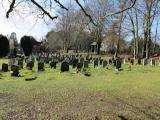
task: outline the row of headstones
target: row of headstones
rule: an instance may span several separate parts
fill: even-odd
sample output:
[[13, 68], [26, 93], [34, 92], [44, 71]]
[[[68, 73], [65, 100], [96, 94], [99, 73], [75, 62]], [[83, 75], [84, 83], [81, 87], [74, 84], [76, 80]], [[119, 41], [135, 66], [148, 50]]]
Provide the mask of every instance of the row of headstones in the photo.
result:
[[[19, 77], [20, 76], [19, 71], [19, 70], [24, 68], [22, 68], [23, 64], [22, 66], [23, 62], [21, 65], [15, 64], [11, 65], [10, 68], [11, 72], [11, 76]], [[2, 66], [2, 72], [8, 72], [9, 70], [9, 65], [5, 63], [3, 63]], [[38, 71], [44, 71], [44, 63], [38, 63]], [[32, 70], [33, 66], [34, 66], [33, 63], [28, 63], [26, 66], [28, 70]]]
[[[9, 69], [8, 70], [9, 66], [11, 66], [12, 76], [19, 76], [19, 69], [23, 69], [24, 58], [23, 60], [22, 58], [17, 60], [14, 58], [15, 59], [10, 59], [9, 64], [7, 64], [3, 63], [2, 66], [2, 70], [3, 72], [7, 72]], [[26, 64], [26, 68], [29, 70], [32, 70], [33, 69], [35, 60], [33, 59], [27, 59], [25, 60]], [[61, 65], [61, 72], [69, 71], [69, 62], [67, 62], [64, 60]], [[80, 72], [80, 68], [81, 70], [83, 66], [83, 68], [88, 68], [89, 61], [88, 63], [88, 61], [84, 61], [82, 65], [82, 63], [78, 63], [77, 61], [76, 66], [77, 68]], [[45, 63], [41, 61], [45, 61], [46, 63], [45, 59], [40, 59], [42, 60], [38, 60], [38, 71], [44, 71], [44, 65]], [[57, 61], [55, 58], [53, 62], [53, 58], [51, 63], [49, 60], [47, 63], [50, 63], [50, 67], [56, 69], [56, 64], [58, 63], [58, 59]], [[75, 63], [73, 64], [72, 62], [74, 68]]]
[[[89, 68], [88, 67], [90, 62], [91, 64], [92, 60], [94, 63], [94, 67], [103, 66], [104, 68], [109, 64], [114, 64], [114, 65], [117, 69], [121, 68], [121, 61], [119, 59], [113, 60], [108, 60], [110, 61], [104, 60], [100, 58], [85, 57], [86, 58], [79, 56], [81, 57], [73, 56], [69, 57], [67, 56], [66, 58], [63, 56], [56, 57], [58, 56], [55, 57], [49, 58], [38, 58], [38, 71], [44, 71], [44, 64], [46, 63], [50, 64], [50, 67], [56, 69], [56, 66], [58, 62], [61, 62], [61, 72], [69, 71], [69, 65], [72, 65], [73, 68], [77, 68], [78, 73], [79, 72], [83, 69]], [[34, 66], [35, 59], [34, 58], [26, 59], [22, 58], [18, 58], [17, 60], [14, 58], [9, 61], [9, 66], [11, 66], [12, 75], [14, 76], [18, 76], [19, 74], [19, 69], [23, 69], [23, 64], [25, 59], [26, 64], [26, 68], [29, 70], [32, 70]], [[8, 66], [7, 64], [3, 64], [2, 67], [2, 71], [6, 72], [7, 70], [8, 72]]]
[[[156, 60], [154, 59], [139, 59], [141, 58], [137, 59], [137, 63], [135, 64], [146, 66], [147, 65], [156, 66]], [[128, 62], [132, 64], [133, 66], [135, 62], [135, 60], [133, 59], [128, 58], [128, 60], [124, 59], [123, 58], [123, 63], [126, 64]], [[127, 62], [126, 63], [126, 61], [127, 61]]]

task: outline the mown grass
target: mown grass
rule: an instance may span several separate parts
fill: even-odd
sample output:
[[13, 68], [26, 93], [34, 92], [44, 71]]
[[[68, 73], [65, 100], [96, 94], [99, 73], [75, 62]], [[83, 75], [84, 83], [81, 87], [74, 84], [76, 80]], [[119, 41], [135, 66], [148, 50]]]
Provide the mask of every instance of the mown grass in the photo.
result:
[[[71, 69], [69, 73], [60, 73], [60, 64], [56, 70], [50, 69], [46, 64], [44, 72], [37, 73], [36, 66], [33, 71], [29, 71], [24, 68], [21, 72], [22, 77], [16, 78], [10, 76], [10, 72], [5, 73], [1, 73], [0, 78], [0, 119], [5, 120], [126, 120], [160, 120], [160, 74], [160, 67], [142, 66], [132, 66], [132, 70], [128, 72], [128, 65], [123, 65], [124, 70], [117, 74], [115, 72], [113, 67], [109, 67], [110, 70], [102, 68], [98, 68], [94, 69], [92, 65], [90, 67], [91, 77], [87, 77], [80, 73], [74, 75], [75, 69]], [[33, 76], [38, 76], [37, 80], [33, 81], [25, 81], [25, 78], [35, 77]], [[7, 62], [8, 61], [0, 58], [0, 66], [3, 61]]]

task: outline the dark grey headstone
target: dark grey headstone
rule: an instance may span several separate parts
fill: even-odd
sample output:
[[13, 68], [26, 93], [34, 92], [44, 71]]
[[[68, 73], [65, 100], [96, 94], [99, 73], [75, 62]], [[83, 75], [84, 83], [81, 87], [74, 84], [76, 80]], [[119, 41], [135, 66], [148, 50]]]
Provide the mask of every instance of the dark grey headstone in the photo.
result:
[[82, 63], [84, 62], [84, 58], [80, 58], [79, 62]]
[[143, 59], [143, 64], [145, 67], [148, 63], [148, 59]]
[[2, 71], [4, 72], [8, 72], [8, 64], [3, 63], [2, 66]]
[[73, 67], [74, 69], [76, 67], [78, 63], [78, 59], [73, 59], [73, 65], [72, 63]]
[[19, 59], [21, 60], [18, 60], [18, 65], [20, 69], [23, 69], [23, 60]]
[[77, 72], [81, 72], [81, 71], [83, 67], [83, 63], [78, 63], [77, 66]]
[[134, 59], [130, 59], [131, 66], [132, 65], [134, 65]]
[[143, 64], [141, 62], [141, 58], [138, 58], [137, 64], [139, 65]]
[[150, 64], [152, 65], [150, 66], [155, 66], [156, 64], [156, 63], [155, 59], [151, 59]]
[[103, 63], [103, 68], [107, 67], [108, 63], [107, 60], [104, 60]]
[[121, 68], [122, 64], [120, 59], [116, 59], [115, 62], [116, 67], [115, 65], [116, 69], [120, 70], [119, 69]]
[[38, 65], [38, 71], [44, 71], [45, 70], [44, 67], [44, 63], [43, 62], [39, 62]]
[[68, 72], [69, 70], [69, 63], [67, 62], [62, 62], [61, 67], [61, 72]]
[[53, 60], [50, 64], [50, 67], [56, 69], [56, 64], [58, 64], [54, 61]]
[[113, 64], [112, 63], [112, 59], [109, 59], [109, 65]]
[[83, 68], [84, 66], [84, 68], [88, 68], [89, 66], [89, 61], [87, 60], [85, 61], [84, 62]]
[[32, 70], [34, 66], [34, 62], [32, 61], [28, 61], [26, 65], [26, 67], [28, 70]]
[[117, 64], [117, 60], [114, 59], [113, 62], [114, 67], [116, 67]]
[[99, 61], [100, 65], [103, 65], [103, 59], [100, 59]]
[[94, 62], [94, 68], [97, 67], [98, 67], [98, 59], [95, 59]]
[[11, 76], [18, 77], [19, 77], [19, 66], [17, 65], [12, 65], [11, 68], [11, 72], [12, 70]]

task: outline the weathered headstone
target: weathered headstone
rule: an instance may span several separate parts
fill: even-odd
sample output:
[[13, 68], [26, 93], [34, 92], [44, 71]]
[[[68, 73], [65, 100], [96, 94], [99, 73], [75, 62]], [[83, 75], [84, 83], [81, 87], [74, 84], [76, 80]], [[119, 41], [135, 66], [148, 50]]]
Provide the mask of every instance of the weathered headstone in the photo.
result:
[[84, 62], [84, 58], [80, 58], [79, 62], [82, 63]]
[[98, 59], [95, 59], [94, 62], [94, 68], [98, 67]]
[[131, 58], [129, 56], [128, 58], [128, 62], [130, 62]]
[[143, 59], [143, 66], [146, 66], [148, 63], [148, 59]]
[[18, 61], [18, 65], [20, 69], [23, 69], [23, 60], [21, 59], [19, 60]]
[[99, 62], [100, 65], [103, 65], [103, 59], [100, 59]]
[[117, 64], [117, 60], [115, 59], [114, 58], [113, 63], [113, 64], [115, 68]]
[[53, 60], [50, 64], [50, 67], [56, 69], [56, 64], [58, 64], [54, 61]]
[[109, 65], [113, 64], [112, 63], [112, 59], [109, 59]]
[[43, 62], [39, 62], [38, 65], [38, 71], [41, 72], [39, 71], [44, 71], [45, 70], [44, 67], [44, 63]]
[[73, 68], [75, 68], [76, 67], [78, 63], [78, 59], [73, 59]]
[[121, 66], [121, 62], [120, 59], [116, 59], [115, 61], [115, 65], [117, 66], [115, 66], [117, 70], [120, 70]]
[[151, 59], [150, 64], [151, 66], [155, 66], [156, 64], [155, 59]]
[[11, 68], [11, 72], [12, 70], [11, 76], [18, 77], [19, 77], [19, 66], [17, 65], [12, 65]]
[[126, 64], [126, 59], [124, 58], [123, 60], [123, 64]]
[[2, 71], [4, 72], [8, 72], [8, 64], [4, 63], [2, 65]]
[[65, 61], [63, 63], [62, 61], [61, 68], [61, 72], [68, 72], [69, 70], [69, 63]]
[[104, 60], [103, 63], [103, 68], [107, 67], [108, 63], [107, 60]]
[[130, 59], [131, 66], [132, 65], [134, 65], [134, 59]]
[[90, 67], [89, 66], [89, 61], [87, 60], [85, 61], [84, 62], [83, 67], [86, 68]]
[[34, 62], [32, 61], [28, 61], [26, 65], [26, 67], [28, 70], [32, 70], [34, 66]]
[[137, 64], [140, 65], [141, 65], [141, 58], [138, 58], [138, 60]]
[[16, 62], [15, 58], [11, 58], [9, 61], [8, 65], [11, 66], [15, 64], [16, 64]]
[[78, 63], [77, 66], [77, 73], [80, 72], [81, 72], [83, 65], [83, 63]]
[[50, 61], [49, 58], [45, 58], [45, 63], [48, 64], [49, 64]]

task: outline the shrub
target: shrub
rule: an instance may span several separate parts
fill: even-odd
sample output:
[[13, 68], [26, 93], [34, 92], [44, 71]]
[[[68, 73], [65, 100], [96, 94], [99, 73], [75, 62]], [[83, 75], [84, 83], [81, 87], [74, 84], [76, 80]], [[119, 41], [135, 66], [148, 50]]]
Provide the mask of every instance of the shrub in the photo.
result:
[[9, 41], [6, 36], [0, 35], [0, 57], [4, 57], [7, 56], [7, 55], [9, 51]]

